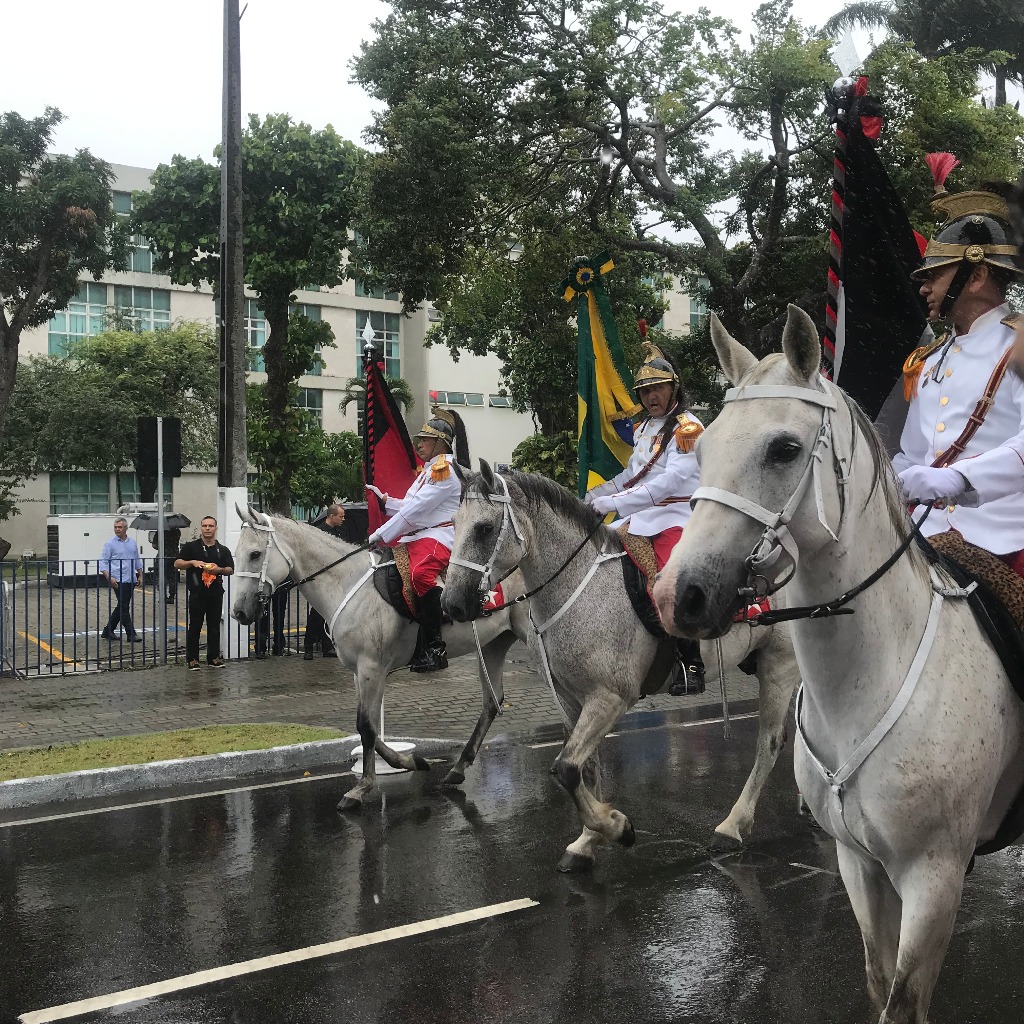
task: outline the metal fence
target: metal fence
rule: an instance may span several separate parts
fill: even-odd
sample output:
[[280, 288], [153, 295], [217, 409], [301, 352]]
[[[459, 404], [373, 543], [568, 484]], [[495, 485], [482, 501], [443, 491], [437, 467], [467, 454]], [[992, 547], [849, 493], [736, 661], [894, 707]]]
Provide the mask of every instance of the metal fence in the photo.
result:
[[[144, 584], [135, 587], [131, 602], [132, 623], [141, 640], [133, 643], [122, 623], [117, 623], [107, 639], [101, 635], [117, 607], [117, 593], [100, 574], [97, 560], [66, 562], [30, 561], [0, 564], [0, 674], [25, 676], [139, 668], [160, 664], [184, 664], [188, 613], [188, 591], [177, 571], [169, 568], [166, 593], [160, 595], [152, 558], [145, 561]], [[224, 655], [234, 658], [297, 652], [302, 649], [308, 605], [295, 589], [277, 592], [272, 613], [252, 627], [243, 627], [230, 617], [231, 577], [224, 578], [225, 591], [221, 643]], [[206, 637], [203, 633], [199, 641], [205, 657]]]

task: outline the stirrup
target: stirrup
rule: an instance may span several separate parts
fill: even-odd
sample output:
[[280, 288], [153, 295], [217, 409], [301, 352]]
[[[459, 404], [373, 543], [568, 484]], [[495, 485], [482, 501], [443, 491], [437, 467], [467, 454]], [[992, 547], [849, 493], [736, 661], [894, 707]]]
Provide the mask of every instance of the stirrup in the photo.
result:
[[682, 681], [678, 677], [669, 688], [670, 695], [675, 696], [695, 695], [704, 693], [706, 688], [704, 665], [695, 663], [690, 665], [680, 664], [679, 667], [682, 674]]

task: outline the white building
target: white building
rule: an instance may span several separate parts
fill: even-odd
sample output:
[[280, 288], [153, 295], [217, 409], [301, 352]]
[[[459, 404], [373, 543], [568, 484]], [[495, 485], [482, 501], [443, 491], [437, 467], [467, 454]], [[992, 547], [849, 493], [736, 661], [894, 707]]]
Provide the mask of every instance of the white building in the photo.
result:
[[[476, 357], [465, 353], [455, 363], [444, 346], [422, 347], [433, 310], [425, 308], [403, 317], [398, 295], [368, 291], [360, 281], [346, 280], [336, 287], [302, 290], [296, 294], [296, 305], [309, 317], [329, 322], [333, 330], [336, 347], [322, 352], [323, 367], [299, 378], [300, 402], [317, 416], [326, 432], [358, 431], [356, 404], [351, 404], [343, 414], [339, 407], [346, 381], [359, 372], [363, 333], [368, 318], [385, 350], [387, 374], [406, 380], [416, 402], [406, 419], [414, 432], [421, 424], [436, 392], [437, 404], [455, 407], [465, 420], [473, 458], [483, 457], [493, 464], [509, 463], [515, 445], [535, 431], [531, 416], [513, 411], [501, 393], [500, 362], [495, 356]], [[74, 301], [46, 325], [22, 334], [20, 356], [63, 354], [76, 339], [102, 332], [111, 309], [127, 314], [143, 329], [155, 329], [183, 320], [215, 323], [212, 288], [174, 285], [167, 276], [152, 273], [153, 257], [145, 239], [137, 236], [129, 271], [108, 274], [100, 281], [84, 280]], [[46, 515], [112, 511], [116, 508], [116, 486], [112, 474], [87, 472], [43, 474], [23, 486], [19, 502], [21, 514], [2, 524], [0, 533], [13, 543], [8, 558], [47, 556]], [[168, 483], [173, 508], [189, 516], [196, 529], [200, 518], [216, 509], [216, 472], [206, 467], [186, 467], [182, 477]], [[151, 170], [114, 165], [116, 180], [113, 198], [117, 212], [131, 213], [131, 192], [148, 189]], [[255, 296], [246, 301], [245, 330], [256, 370], [249, 376], [256, 381], [263, 379], [259, 352], [267, 337], [267, 326]], [[665, 321], [665, 327], [684, 333], [689, 330], [690, 301], [679, 295]], [[122, 499], [140, 500], [133, 472], [121, 473]]]

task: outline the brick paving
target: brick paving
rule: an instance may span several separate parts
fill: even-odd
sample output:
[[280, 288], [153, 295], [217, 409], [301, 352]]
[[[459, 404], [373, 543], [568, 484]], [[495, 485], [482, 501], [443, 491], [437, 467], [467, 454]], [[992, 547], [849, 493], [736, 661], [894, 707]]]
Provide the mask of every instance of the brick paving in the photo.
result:
[[[218, 724], [284, 722], [333, 727], [348, 733], [354, 732], [356, 704], [352, 675], [336, 661], [320, 658], [308, 662], [295, 652], [285, 656], [230, 662], [221, 670], [207, 668], [191, 673], [178, 664], [143, 669], [18, 678], [0, 677], [0, 750]], [[474, 655], [454, 659], [446, 672], [420, 676], [403, 670], [389, 677], [384, 703], [385, 735], [467, 739], [479, 714], [481, 699]], [[515, 738], [561, 724], [550, 693], [523, 645], [513, 647], [505, 671], [505, 714], [492, 725], [491, 738], [505, 734]], [[675, 698], [666, 694], [645, 698], [628, 713], [689, 711], [701, 706], [709, 716], [722, 700], [718, 686], [710, 686], [703, 696]], [[730, 700], [757, 698], [756, 680], [733, 671], [727, 678]]]

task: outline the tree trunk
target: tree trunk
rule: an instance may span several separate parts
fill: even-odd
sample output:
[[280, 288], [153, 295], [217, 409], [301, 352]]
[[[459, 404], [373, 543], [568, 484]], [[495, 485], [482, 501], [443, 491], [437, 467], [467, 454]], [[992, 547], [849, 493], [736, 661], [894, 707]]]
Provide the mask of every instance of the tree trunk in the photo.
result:
[[20, 330], [16, 331], [6, 324], [0, 328], [0, 445], [1, 447], [8, 410], [15, 385], [17, 368], [20, 337]]
[[[288, 377], [287, 356], [288, 329], [289, 325], [287, 295], [283, 303], [268, 300], [264, 295], [265, 313], [269, 330], [263, 353], [267, 375], [266, 396], [267, 427], [271, 438], [283, 438], [289, 428], [287, 411], [290, 385], [293, 381]], [[287, 446], [272, 441], [266, 454], [266, 476], [264, 494], [270, 512], [286, 516], [291, 514], [291, 480], [293, 468], [286, 454]]]
[[1005, 68], [998, 64], [995, 68], [995, 96], [994, 105], [997, 107], [1007, 104], [1006, 85], [1006, 75]]

